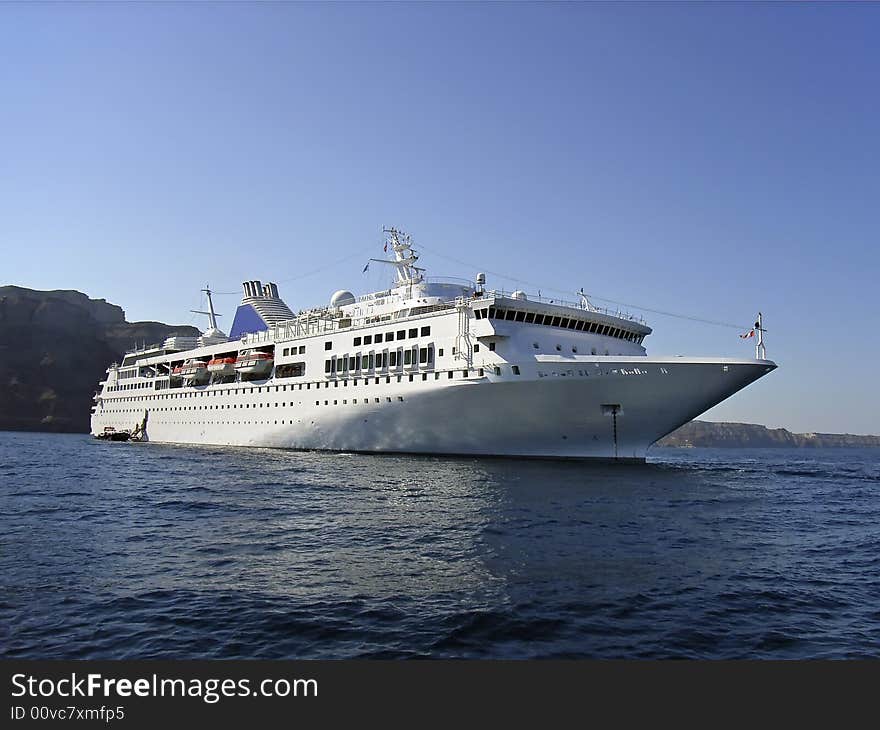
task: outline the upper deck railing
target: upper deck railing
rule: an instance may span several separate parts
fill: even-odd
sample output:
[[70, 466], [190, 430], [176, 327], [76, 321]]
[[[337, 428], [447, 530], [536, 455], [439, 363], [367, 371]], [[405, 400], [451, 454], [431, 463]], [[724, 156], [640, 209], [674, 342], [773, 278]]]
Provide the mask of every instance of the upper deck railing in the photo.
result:
[[520, 300], [513, 296], [515, 292], [499, 289], [484, 292], [483, 297], [502, 297], [519, 301], [534, 302], [566, 307], [581, 311], [597, 313], [645, 325], [644, 318], [618, 309], [614, 310], [607, 308], [595, 306], [587, 300], [587, 306], [584, 306], [584, 301], [571, 301], [556, 297], [551, 298], [539, 295], [527, 294], [525, 299]]

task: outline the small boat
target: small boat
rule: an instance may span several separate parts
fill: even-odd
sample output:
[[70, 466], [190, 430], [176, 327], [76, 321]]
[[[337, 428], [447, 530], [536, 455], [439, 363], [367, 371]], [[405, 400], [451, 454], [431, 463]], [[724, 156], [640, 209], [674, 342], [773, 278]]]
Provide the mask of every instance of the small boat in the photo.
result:
[[210, 360], [207, 364], [208, 372], [215, 376], [224, 376], [233, 375], [235, 371], [236, 357], [218, 357]]
[[96, 435], [96, 438], [103, 440], [116, 441], [128, 441], [131, 437], [130, 431], [117, 431], [113, 426], [106, 426], [102, 432]]
[[195, 359], [189, 359], [180, 367], [180, 375], [185, 378], [193, 382], [206, 382], [210, 375], [208, 369], [208, 365], [206, 361]]
[[274, 355], [257, 350], [243, 350], [239, 354], [235, 361], [235, 368], [239, 373], [246, 374], [268, 374], [272, 369], [274, 362]]

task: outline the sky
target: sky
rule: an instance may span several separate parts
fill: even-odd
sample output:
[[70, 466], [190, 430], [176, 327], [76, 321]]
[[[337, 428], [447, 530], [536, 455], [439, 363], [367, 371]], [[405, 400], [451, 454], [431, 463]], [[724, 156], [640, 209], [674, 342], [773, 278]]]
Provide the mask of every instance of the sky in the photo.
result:
[[43, 289], [76, 289], [124, 307], [128, 319], [200, 324], [201, 288], [210, 283], [227, 329], [245, 279], [279, 282], [281, 295], [294, 310], [323, 304], [340, 287], [360, 293], [385, 287], [390, 274], [379, 265], [361, 272], [369, 256], [381, 256], [382, 225], [398, 225], [412, 234], [429, 275], [468, 277], [486, 270], [490, 286], [558, 294], [584, 288], [598, 305], [624, 301], [656, 330], [646, 341], [649, 353], [753, 357], [754, 347], [736, 330], [657, 312], [747, 326], [763, 311], [768, 355], [780, 368], [703, 416], [808, 431], [880, 433], [880, 388], [864, 371], [880, 358], [877, 332], [880, 210], [880, 4], [651, 3], [587, 4], [1, 3], [0, 13], [0, 283]]

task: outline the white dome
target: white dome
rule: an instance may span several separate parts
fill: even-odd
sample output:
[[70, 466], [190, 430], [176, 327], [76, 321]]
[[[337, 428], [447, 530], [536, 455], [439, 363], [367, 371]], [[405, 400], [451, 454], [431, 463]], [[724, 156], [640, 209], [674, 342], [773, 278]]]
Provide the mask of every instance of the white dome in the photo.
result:
[[354, 304], [356, 300], [354, 295], [350, 291], [344, 290], [338, 290], [332, 296], [330, 302], [330, 306], [336, 308], [352, 304]]

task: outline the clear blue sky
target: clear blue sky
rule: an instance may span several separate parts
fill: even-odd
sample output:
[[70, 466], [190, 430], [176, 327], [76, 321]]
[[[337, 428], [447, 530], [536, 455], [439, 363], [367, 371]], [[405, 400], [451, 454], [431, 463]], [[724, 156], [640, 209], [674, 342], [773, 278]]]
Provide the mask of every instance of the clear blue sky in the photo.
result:
[[[378, 255], [382, 224], [404, 226], [425, 247], [422, 260], [431, 274], [468, 276], [485, 269], [559, 290], [578, 290], [647, 307], [747, 325], [761, 308], [766, 317], [768, 353], [781, 369], [709, 413], [709, 418], [750, 421], [800, 430], [880, 432], [880, 389], [869, 371], [880, 358], [877, 330], [880, 192], [880, 4], [352, 4], [5, 4], [0, 5], [0, 281], [41, 289], [74, 288], [123, 306], [129, 318], [190, 323], [203, 284], [235, 292], [244, 278], [276, 279], [293, 309], [322, 304], [337, 287], [365, 291], [385, 285], [385, 271], [360, 272], [369, 255]], [[750, 355], [753, 351], [733, 330], [647, 314], [655, 333], [646, 341], [652, 354]], [[219, 310], [231, 315], [238, 297], [220, 296]]]

